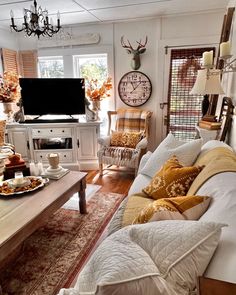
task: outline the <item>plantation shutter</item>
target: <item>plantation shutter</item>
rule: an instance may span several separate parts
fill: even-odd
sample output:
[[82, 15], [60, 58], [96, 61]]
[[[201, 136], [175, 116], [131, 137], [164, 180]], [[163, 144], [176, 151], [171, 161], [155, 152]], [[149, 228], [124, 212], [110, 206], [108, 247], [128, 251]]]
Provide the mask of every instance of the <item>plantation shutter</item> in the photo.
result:
[[13, 71], [19, 74], [19, 64], [18, 55], [17, 51], [12, 50], [10, 49], [2, 48], [1, 53], [2, 55], [3, 71]]
[[21, 76], [27, 78], [34, 78], [38, 77], [37, 62], [37, 51], [33, 50], [28, 50], [26, 51], [19, 51], [19, 57], [21, 73]]
[[212, 50], [215, 51], [215, 48], [211, 48], [207, 47], [207, 48], [176, 49], [171, 50], [170, 67], [170, 73], [168, 95], [168, 112], [167, 117], [168, 119], [167, 132], [171, 132], [178, 138], [182, 140], [191, 140], [195, 138], [196, 132], [195, 127], [201, 117], [201, 105], [203, 97], [202, 95], [191, 95], [189, 94], [195, 82], [197, 74], [197, 70], [201, 68], [202, 62], [202, 56], [203, 52]]

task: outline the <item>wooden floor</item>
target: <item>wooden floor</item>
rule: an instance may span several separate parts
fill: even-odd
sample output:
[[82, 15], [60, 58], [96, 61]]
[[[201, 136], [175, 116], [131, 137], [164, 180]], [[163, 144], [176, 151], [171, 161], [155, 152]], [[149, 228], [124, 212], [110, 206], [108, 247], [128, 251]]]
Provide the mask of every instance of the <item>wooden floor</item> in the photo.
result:
[[104, 176], [99, 176], [99, 172], [98, 170], [88, 171], [88, 175], [86, 179], [87, 183], [101, 185], [102, 187], [100, 191], [118, 193], [127, 195], [127, 194], [132, 183], [134, 179], [134, 174], [133, 170], [128, 170], [121, 168], [120, 169], [112, 170], [104, 170], [103, 175]]

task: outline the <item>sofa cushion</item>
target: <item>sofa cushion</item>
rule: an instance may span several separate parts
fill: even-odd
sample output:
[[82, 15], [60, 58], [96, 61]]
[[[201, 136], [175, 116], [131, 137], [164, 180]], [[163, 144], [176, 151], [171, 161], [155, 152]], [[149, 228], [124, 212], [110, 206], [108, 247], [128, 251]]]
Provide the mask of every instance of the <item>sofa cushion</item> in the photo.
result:
[[141, 173], [146, 175], [152, 178], [155, 174], [161, 167], [171, 156], [176, 155], [181, 163], [185, 166], [191, 166], [196, 159], [201, 149], [202, 143], [202, 139], [199, 139], [188, 142], [178, 141], [170, 132], [167, 137], [163, 140], [153, 153], [144, 167], [140, 172]]
[[174, 198], [167, 198], [161, 199], [154, 201], [150, 204], [144, 207], [135, 219], [134, 218], [133, 224], [150, 222], [154, 221], [165, 220], [198, 220], [201, 215], [206, 211], [209, 205], [211, 198], [207, 196], [178, 196]]
[[111, 146], [124, 147], [135, 148], [141, 139], [143, 135], [143, 132], [137, 132], [113, 131], [111, 135], [111, 140], [110, 144]]
[[199, 221], [204, 221], [222, 222], [228, 224], [222, 233], [219, 245], [205, 273], [205, 276], [211, 278], [236, 284], [235, 268], [236, 264], [236, 236], [235, 232], [236, 226], [236, 172], [224, 172], [213, 176], [204, 183], [196, 193], [203, 195], [207, 193], [211, 195], [212, 199], [211, 203], [207, 211], [200, 217]]
[[201, 149], [201, 153], [210, 151], [211, 150], [218, 147], [224, 147], [230, 149], [232, 152], [233, 150], [230, 146], [225, 143], [221, 141], [215, 140], [211, 140], [202, 145]]
[[142, 191], [150, 197], [154, 199], [166, 198], [175, 197], [179, 195], [185, 196], [187, 193], [192, 183], [196, 177], [200, 172], [204, 166], [198, 166], [185, 167], [180, 164], [176, 156], [172, 156], [163, 166], [161, 170], [157, 172], [151, 181], [149, 185], [145, 187]]
[[[217, 246], [221, 231], [222, 224], [208, 222], [171, 220], [155, 222], [145, 224], [128, 226], [114, 233], [104, 240], [95, 251], [89, 261], [80, 274], [75, 287], [78, 291], [80, 295], [87, 294], [104, 294], [103, 289], [110, 285], [109, 294], [123, 295], [116, 284], [125, 284], [130, 294], [142, 294], [143, 279], [149, 277], [155, 278], [156, 277], [161, 278], [161, 282], [159, 286], [154, 284], [150, 286], [146, 285], [146, 294], [163, 294], [161, 290], [163, 285], [168, 286], [170, 293], [166, 294], [188, 294], [196, 287], [197, 277], [203, 274]], [[130, 282], [135, 288], [134, 290], [130, 289]], [[151, 288], [154, 288], [151, 293]]]

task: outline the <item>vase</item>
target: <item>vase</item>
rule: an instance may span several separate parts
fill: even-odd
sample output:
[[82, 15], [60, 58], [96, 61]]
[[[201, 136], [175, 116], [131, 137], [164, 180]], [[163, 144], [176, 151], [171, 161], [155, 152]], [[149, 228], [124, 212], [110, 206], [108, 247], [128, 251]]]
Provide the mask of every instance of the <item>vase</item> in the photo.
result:
[[16, 103], [10, 102], [6, 102], [4, 103], [3, 104], [3, 111], [5, 115], [6, 113], [6, 119], [7, 123], [11, 123], [14, 122], [14, 116], [13, 118], [14, 110], [14, 104]]
[[96, 112], [96, 116], [97, 118], [95, 119], [100, 120], [100, 113], [101, 109], [100, 100], [93, 100], [91, 101], [92, 105], [92, 110]]

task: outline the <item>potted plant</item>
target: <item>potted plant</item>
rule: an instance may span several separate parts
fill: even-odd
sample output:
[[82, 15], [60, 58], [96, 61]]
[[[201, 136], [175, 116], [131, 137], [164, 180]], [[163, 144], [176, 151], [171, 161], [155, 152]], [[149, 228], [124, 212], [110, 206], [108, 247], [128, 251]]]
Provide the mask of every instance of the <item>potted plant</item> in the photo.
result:
[[19, 102], [21, 96], [20, 95], [20, 91], [21, 89], [19, 83], [19, 75], [16, 73], [12, 71], [7, 71], [2, 75], [0, 75], [0, 100], [3, 104], [3, 108], [4, 112], [7, 116], [7, 121], [10, 122], [12, 121], [13, 109], [14, 105]]

